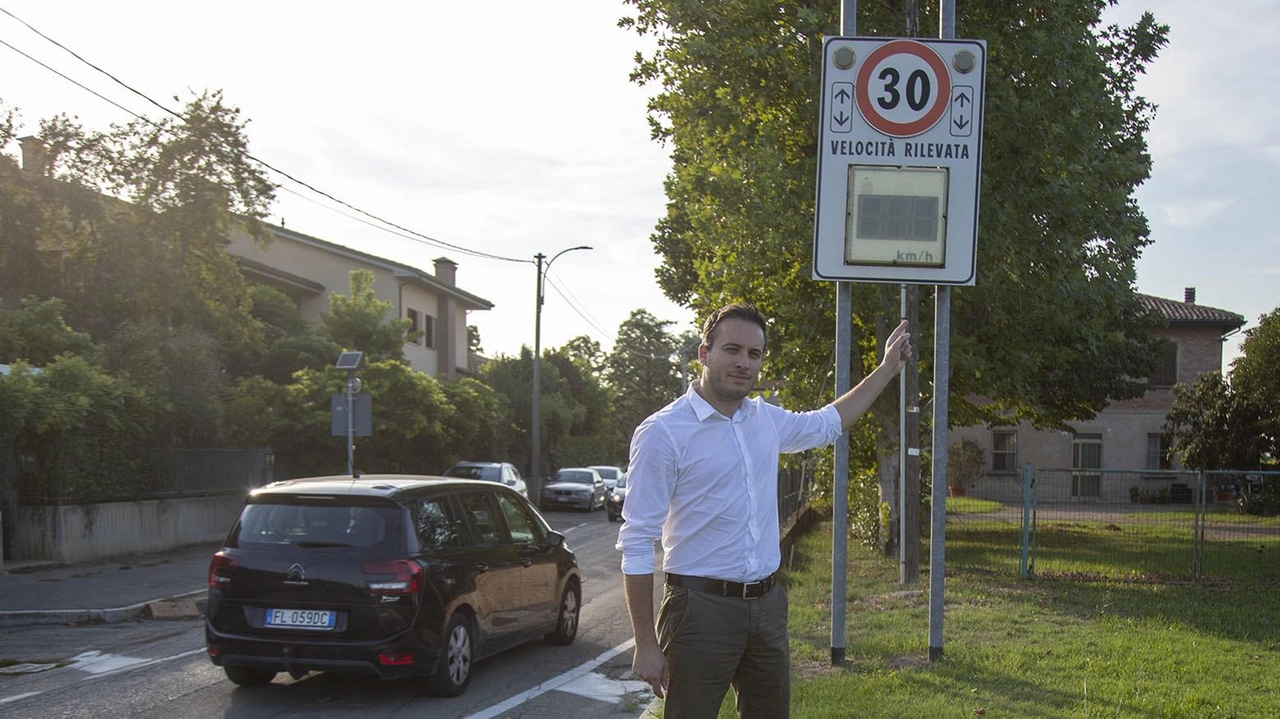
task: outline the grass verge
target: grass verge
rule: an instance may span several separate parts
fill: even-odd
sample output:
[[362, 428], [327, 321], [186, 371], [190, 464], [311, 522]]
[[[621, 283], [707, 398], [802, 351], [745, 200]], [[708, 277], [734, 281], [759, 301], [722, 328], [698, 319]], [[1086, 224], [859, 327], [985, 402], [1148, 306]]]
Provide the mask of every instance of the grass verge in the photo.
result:
[[[868, 717], [927, 719], [951, 717], [1117, 717], [1280, 717], [1280, 592], [1266, 585], [1203, 586], [1189, 583], [1039, 579], [1024, 583], [995, 550], [995, 565], [983, 566], [980, 551], [952, 568], [950, 545], [993, 548], [984, 537], [966, 537], [966, 529], [948, 527], [948, 570], [946, 578], [942, 660], [928, 664], [929, 607], [927, 571], [920, 586], [900, 586], [896, 561], [857, 547], [849, 549], [845, 665], [831, 667], [831, 524], [823, 522], [798, 541], [792, 567], [783, 577], [789, 593], [793, 683], [792, 716], [801, 719]], [[730, 692], [719, 716], [736, 717]], [[1105, 538], [1107, 528], [1093, 529]]]

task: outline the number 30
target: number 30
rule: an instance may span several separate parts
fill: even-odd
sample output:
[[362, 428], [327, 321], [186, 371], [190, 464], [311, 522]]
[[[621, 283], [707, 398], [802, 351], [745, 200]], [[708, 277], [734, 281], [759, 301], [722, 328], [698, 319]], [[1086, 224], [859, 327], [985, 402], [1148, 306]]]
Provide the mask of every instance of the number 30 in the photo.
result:
[[[916, 69], [909, 74], [906, 85], [906, 98], [908, 106], [914, 111], [919, 112], [928, 105], [931, 93], [931, 85], [929, 75], [923, 69]], [[901, 79], [898, 70], [892, 67], [887, 67], [879, 73], [878, 78], [884, 82], [883, 93], [876, 101], [883, 110], [894, 110], [902, 99], [898, 86]]]

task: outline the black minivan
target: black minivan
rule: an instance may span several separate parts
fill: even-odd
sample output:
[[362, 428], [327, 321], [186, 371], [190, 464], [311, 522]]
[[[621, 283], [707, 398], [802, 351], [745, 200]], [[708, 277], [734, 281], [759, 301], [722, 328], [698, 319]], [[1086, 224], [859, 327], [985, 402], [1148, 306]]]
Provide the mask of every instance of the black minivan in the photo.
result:
[[467, 689], [473, 662], [539, 637], [554, 645], [568, 645], [576, 638], [582, 586], [575, 555], [527, 499], [501, 484], [423, 476], [368, 475], [320, 477], [277, 482], [253, 491], [208, 569], [207, 655], [238, 686], [264, 685], [282, 671], [298, 678], [310, 671], [369, 674], [389, 678], [428, 676], [425, 689], [440, 696], [457, 696]]

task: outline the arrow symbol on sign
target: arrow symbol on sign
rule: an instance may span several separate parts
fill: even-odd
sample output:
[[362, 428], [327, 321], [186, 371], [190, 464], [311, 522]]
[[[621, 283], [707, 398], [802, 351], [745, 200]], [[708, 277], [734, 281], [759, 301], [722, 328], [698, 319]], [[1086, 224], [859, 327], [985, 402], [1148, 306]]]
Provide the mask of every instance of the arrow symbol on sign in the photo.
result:
[[851, 95], [844, 89], [842, 88], [836, 93], [835, 98], [843, 102], [847, 102], [851, 99]]
[[962, 108], [971, 101], [967, 94], [962, 92], [957, 95], [955, 102], [958, 103]]
[[970, 123], [963, 117], [956, 119], [953, 123], [958, 129], [962, 130], [966, 128]]
[[847, 116], [843, 113], [839, 114], [834, 119], [838, 125], [842, 126], [848, 122], [851, 116]]

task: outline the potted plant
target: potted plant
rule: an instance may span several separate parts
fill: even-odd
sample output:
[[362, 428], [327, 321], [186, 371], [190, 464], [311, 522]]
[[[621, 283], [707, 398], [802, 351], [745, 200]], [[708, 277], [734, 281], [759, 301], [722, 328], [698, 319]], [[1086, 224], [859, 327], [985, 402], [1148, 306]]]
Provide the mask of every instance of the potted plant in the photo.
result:
[[966, 439], [949, 445], [948, 450], [947, 475], [950, 496], [964, 496], [966, 488], [976, 481], [985, 468], [985, 453], [979, 444], [973, 440]]

